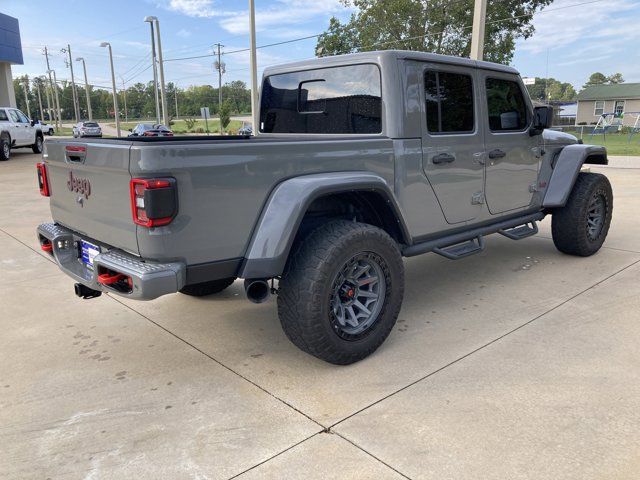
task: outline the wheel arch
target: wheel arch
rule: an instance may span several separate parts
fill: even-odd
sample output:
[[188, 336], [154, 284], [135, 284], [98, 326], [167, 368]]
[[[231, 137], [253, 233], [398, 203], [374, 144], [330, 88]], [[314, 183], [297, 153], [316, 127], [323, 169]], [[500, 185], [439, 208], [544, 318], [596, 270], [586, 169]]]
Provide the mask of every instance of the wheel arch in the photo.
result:
[[558, 156], [554, 163], [554, 167], [545, 195], [543, 202], [543, 207], [548, 208], [557, 208], [565, 205], [578, 176], [583, 164], [597, 164], [604, 165], [608, 164], [606, 148], [601, 146], [576, 144], [564, 147]]
[[280, 275], [283, 271], [294, 241], [302, 235], [330, 218], [351, 218], [375, 225], [387, 231], [394, 240], [401, 244], [410, 243], [410, 237], [401, 211], [389, 186], [382, 177], [368, 172], [339, 172], [307, 175], [286, 180], [276, 187], [269, 198], [256, 225], [239, 274], [240, 278], [269, 278]]

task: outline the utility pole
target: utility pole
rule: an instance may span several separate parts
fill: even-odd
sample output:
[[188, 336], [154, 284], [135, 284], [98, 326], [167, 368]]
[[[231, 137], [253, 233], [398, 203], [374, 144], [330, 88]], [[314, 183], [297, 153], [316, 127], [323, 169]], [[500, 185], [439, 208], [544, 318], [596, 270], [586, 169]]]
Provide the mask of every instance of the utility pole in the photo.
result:
[[27, 86], [28, 80], [28, 76], [26, 76], [25, 80], [23, 83], [23, 87], [25, 98], [27, 112], [27, 117], [31, 118], [30, 114], [30, 110], [28, 94]]
[[41, 77], [45, 83], [45, 91], [47, 108], [48, 116], [48, 122], [51, 123], [53, 119], [52, 114], [51, 101], [50, 96], [49, 87], [46, 83], [46, 77]]
[[84, 58], [80, 57], [75, 60], [77, 61], [81, 61], [83, 65], [85, 88], [87, 107], [88, 118], [90, 121], [93, 120], [92, 115], [92, 111], [89, 86], [87, 76], [86, 63]]
[[55, 90], [55, 106], [54, 108], [56, 112], [55, 118], [56, 128], [60, 131], [61, 125], [60, 111], [57, 90], [57, 84], [54, 91], [54, 84], [52, 78], [52, 71], [50, 67], [47, 47], [45, 46], [44, 50], [44, 54], [46, 58], [47, 71], [50, 87], [53, 91], [51, 93], [53, 97]]
[[66, 65], [70, 68], [71, 76], [71, 81], [72, 93], [76, 123], [80, 121], [80, 117], [79, 104], [75, 83], [73, 68], [72, 57], [70, 45], [68, 43], [67, 49], [61, 49], [61, 53], [67, 53], [69, 58], [68, 61], [68, 65]]
[[36, 87], [39, 106], [40, 112], [40, 117], [41, 123], [44, 123], [45, 119], [44, 118], [44, 114], [41, 96], [39, 81], [42, 79], [39, 77], [34, 78], [34, 83]]
[[483, 60], [486, 20], [487, 0], [475, 0], [473, 23], [472, 38], [470, 59], [479, 61]]
[[121, 77], [123, 88], [124, 110], [125, 112], [125, 122], [128, 122], [128, 118], [127, 101], [127, 97], [125, 81], [123, 77], [121, 75], [120, 79]]
[[57, 113], [57, 115], [60, 127], [58, 128], [62, 128], [61, 110], [60, 107], [58, 91], [57, 84], [57, 80], [55, 70], [49, 70], [49, 74], [53, 73], [53, 79], [55, 91], [55, 101]]
[[[251, 98], [253, 127], [253, 133], [256, 137], [260, 132], [259, 116], [259, 101], [258, 90], [257, 69], [256, 46], [255, 13], [255, 5], [254, 0], [249, 0], [250, 26], [250, 58], [251, 80]], [[475, 0], [478, 1], [487, 1], [485, 0]]]
[[[218, 111], [219, 113], [222, 106], [223, 97], [222, 96], [222, 76], [225, 71], [225, 65], [221, 61], [221, 47], [224, 47], [219, 43], [214, 44], [217, 48], [217, 55], [218, 59], [215, 63], [215, 68], [218, 72], [219, 82], [219, 98]], [[220, 132], [223, 133], [222, 123], [220, 121]]]
[[111, 71], [112, 83], [113, 95], [114, 113], [117, 133], [117, 137], [121, 137], [120, 123], [119, 119], [118, 104], [117, 93], [113, 60], [112, 50], [111, 46], [109, 42], [103, 42], [99, 45], [102, 47], [108, 47], [110, 63]]
[[160, 107], [158, 91], [158, 79], [157, 75], [156, 54], [155, 45], [154, 22], [153, 17], [145, 17], [144, 21], [150, 24], [151, 37], [153, 77], [155, 99], [156, 111], [156, 123], [160, 124]]

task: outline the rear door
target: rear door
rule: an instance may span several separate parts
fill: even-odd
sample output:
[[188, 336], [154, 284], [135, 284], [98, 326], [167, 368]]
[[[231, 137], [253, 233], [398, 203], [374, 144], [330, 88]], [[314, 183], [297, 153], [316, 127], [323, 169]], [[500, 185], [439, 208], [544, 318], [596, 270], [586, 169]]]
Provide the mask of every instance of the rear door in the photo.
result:
[[475, 70], [457, 66], [425, 63], [423, 74], [423, 102], [425, 109], [422, 144], [423, 152], [423, 169], [436, 195], [447, 221], [451, 224], [474, 220], [482, 211], [484, 172], [484, 134], [477, 109], [479, 93]]
[[45, 157], [51, 193], [51, 209], [53, 220], [93, 240], [137, 254], [138, 250], [135, 224], [132, 219], [131, 207], [129, 161], [130, 142], [115, 142], [103, 143], [64, 141], [47, 141]]
[[507, 211], [524, 208], [531, 204], [533, 193], [536, 189], [540, 161], [539, 142], [540, 136], [530, 136], [530, 127], [532, 120], [532, 106], [519, 78], [512, 74], [479, 70], [478, 74], [484, 91], [483, 120], [485, 127], [485, 141], [487, 158], [485, 195], [489, 211], [493, 214], [499, 214]]

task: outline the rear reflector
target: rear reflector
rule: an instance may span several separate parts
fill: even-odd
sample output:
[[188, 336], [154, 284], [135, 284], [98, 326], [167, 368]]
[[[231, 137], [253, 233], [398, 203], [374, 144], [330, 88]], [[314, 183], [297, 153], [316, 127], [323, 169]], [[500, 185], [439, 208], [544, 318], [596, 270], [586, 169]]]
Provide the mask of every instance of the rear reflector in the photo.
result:
[[43, 163], [36, 163], [39, 190], [41, 195], [48, 197], [50, 196], [50, 192], [47, 174], [46, 165]]
[[159, 179], [132, 179], [130, 183], [131, 205], [133, 221], [138, 225], [150, 228], [169, 224], [173, 219], [177, 213], [177, 202], [176, 181], [172, 178], [161, 178]]

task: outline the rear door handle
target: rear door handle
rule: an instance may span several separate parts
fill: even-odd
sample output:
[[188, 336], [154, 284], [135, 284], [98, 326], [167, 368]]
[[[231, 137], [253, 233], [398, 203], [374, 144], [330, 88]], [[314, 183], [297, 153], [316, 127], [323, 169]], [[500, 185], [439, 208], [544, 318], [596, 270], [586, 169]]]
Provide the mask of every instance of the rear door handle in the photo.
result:
[[488, 155], [490, 159], [495, 159], [504, 158], [506, 155], [507, 154], [503, 151], [499, 149], [495, 149], [497, 150], [492, 150]]
[[452, 155], [446, 153], [442, 153], [442, 154], [435, 155], [432, 159], [433, 164], [439, 164], [450, 163], [454, 161], [455, 161], [455, 157]]

